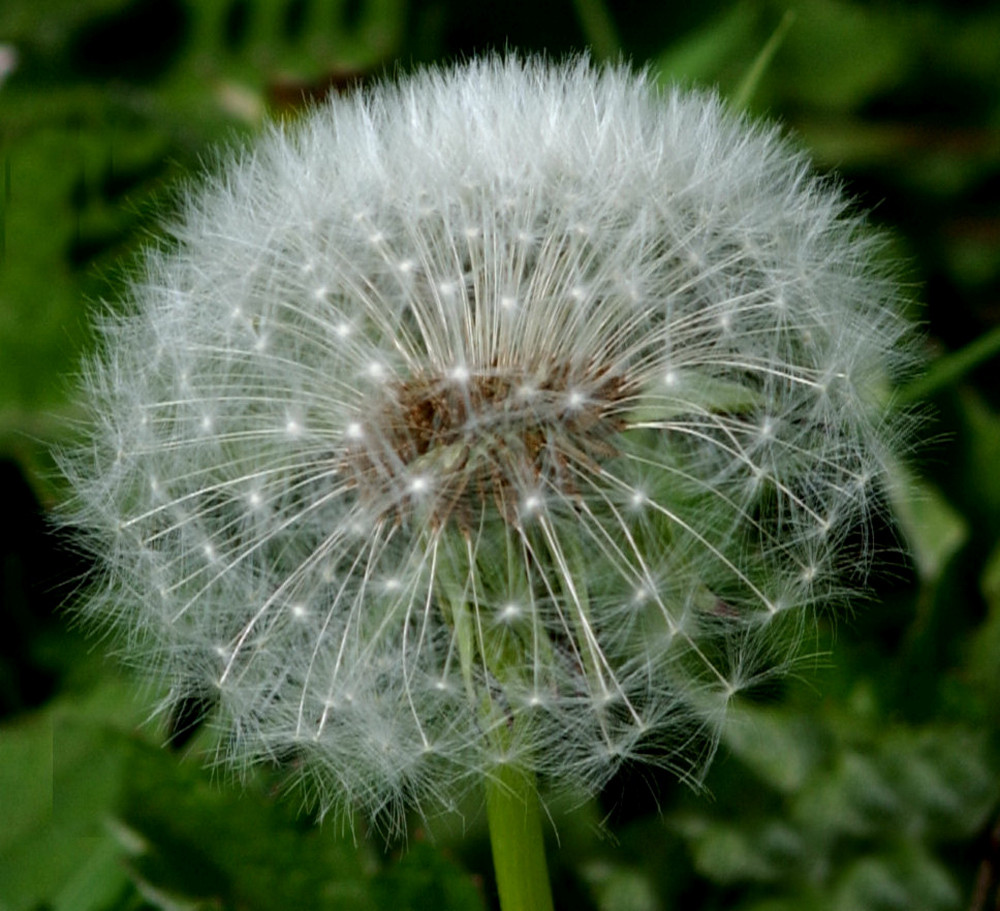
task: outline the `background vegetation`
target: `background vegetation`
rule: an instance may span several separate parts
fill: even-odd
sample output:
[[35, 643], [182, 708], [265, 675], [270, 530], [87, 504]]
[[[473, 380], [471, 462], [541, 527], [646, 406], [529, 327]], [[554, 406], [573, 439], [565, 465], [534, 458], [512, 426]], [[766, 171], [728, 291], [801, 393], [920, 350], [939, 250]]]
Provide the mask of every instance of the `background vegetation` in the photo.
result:
[[932, 412], [894, 506], [910, 556], [899, 556], [873, 581], [874, 601], [819, 635], [816, 665], [744, 706], [733, 724], [702, 796], [638, 770], [620, 775], [598, 800], [560, 817], [551, 857], [559, 908], [601, 911], [676, 909], [935, 911], [1000, 908], [1000, 359], [1000, 141], [1000, 8], [994, 3], [755, 0], [677, 4], [629, 0], [605, 8], [596, 0], [470, 4], [454, 0], [5, 0], [0, 7], [0, 498], [0, 911], [124, 911], [128, 909], [484, 909], [493, 901], [483, 817], [472, 812], [463, 829], [441, 824], [429, 840], [416, 820], [406, 847], [346, 836], [341, 825], [316, 826], [276, 793], [266, 774], [235, 790], [202, 769], [195, 741], [163, 749], [166, 731], [143, 722], [143, 701], [96, 644], [69, 627], [57, 608], [73, 578], [85, 571], [44, 532], [44, 511], [58, 493], [45, 453], [72, 415], [69, 381], [101, 307], [118, 300], [129, 256], [155, 232], [183, 177], [197, 171], [217, 144], [245, 142], [267, 114], [293, 117], [304, 101], [384, 73], [493, 48], [625, 55], [669, 79], [716, 85], [733, 103], [786, 121], [824, 169], [836, 169], [854, 196], [889, 230], [928, 343], [928, 369], [899, 394]]

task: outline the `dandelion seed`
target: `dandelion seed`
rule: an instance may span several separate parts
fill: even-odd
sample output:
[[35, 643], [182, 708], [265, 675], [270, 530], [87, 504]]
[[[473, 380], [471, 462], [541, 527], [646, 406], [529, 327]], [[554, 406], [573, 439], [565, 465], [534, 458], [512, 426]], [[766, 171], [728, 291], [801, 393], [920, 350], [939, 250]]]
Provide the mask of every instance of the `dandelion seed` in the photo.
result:
[[102, 350], [85, 374], [93, 424], [87, 440], [61, 458], [75, 496], [66, 516], [99, 562], [106, 583], [79, 608], [97, 624], [119, 628], [128, 657], [187, 692], [217, 686], [224, 758], [240, 769], [288, 753], [321, 809], [352, 805], [397, 823], [404, 809], [454, 805], [459, 781], [515, 789], [527, 773], [547, 786], [596, 791], [623, 762], [652, 761], [694, 781], [711, 755], [734, 684], [779, 669], [792, 655], [804, 615], [848, 595], [837, 568], [870, 555], [837, 553], [875, 507], [901, 428], [885, 417], [879, 393], [906, 365], [908, 348], [894, 285], [877, 264], [878, 238], [772, 129], [747, 124], [710, 95], [659, 89], [626, 68], [490, 58], [327, 102], [294, 126], [275, 127], [220, 180], [189, 198], [173, 248], [150, 251], [128, 315], [110, 319]]
[[418, 475], [418, 476], [411, 478], [408, 485], [409, 492], [415, 494], [421, 494], [426, 492], [430, 489], [430, 484], [428, 480], [425, 476]]

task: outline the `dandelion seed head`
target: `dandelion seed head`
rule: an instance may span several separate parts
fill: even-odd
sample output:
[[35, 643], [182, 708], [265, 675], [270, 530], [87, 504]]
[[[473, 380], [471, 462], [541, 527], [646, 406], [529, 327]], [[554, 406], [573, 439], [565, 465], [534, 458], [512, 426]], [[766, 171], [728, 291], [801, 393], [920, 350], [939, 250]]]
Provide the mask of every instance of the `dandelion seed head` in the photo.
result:
[[322, 810], [356, 804], [374, 815], [454, 805], [457, 790], [507, 761], [532, 768], [544, 786], [597, 790], [623, 761], [657, 762], [694, 781], [712, 753], [727, 705], [743, 685], [786, 666], [811, 612], [840, 604], [850, 592], [840, 570], [872, 556], [840, 551], [865, 533], [905, 425], [886, 417], [879, 392], [907, 366], [910, 348], [895, 285], [878, 263], [878, 237], [774, 130], [733, 116], [714, 95], [660, 89], [628, 68], [491, 57], [446, 70], [430, 70], [319, 106], [295, 125], [270, 128], [252, 153], [228, 162], [225, 178], [191, 194], [170, 245], [148, 253], [128, 314], [112, 319], [84, 381], [93, 423], [87, 439], [60, 457], [74, 495], [64, 514], [99, 563], [103, 583], [79, 607], [98, 627], [119, 629], [125, 656], [160, 673], [177, 693], [217, 686], [224, 758], [238, 769], [288, 754]]

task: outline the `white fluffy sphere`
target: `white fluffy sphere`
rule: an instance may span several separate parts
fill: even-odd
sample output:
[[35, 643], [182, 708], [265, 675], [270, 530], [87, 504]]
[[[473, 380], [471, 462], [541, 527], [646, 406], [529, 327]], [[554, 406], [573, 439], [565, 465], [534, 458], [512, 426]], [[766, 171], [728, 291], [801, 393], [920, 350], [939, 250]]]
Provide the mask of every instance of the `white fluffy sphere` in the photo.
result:
[[732, 695], [786, 661], [803, 620], [845, 594], [844, 541], [865, 524], [897, 436], [878, 399], [907, 352], [893, 284], [876, 264], [876, 243], [833, 185], [820, 179], [774, 130], [748, 124], [711, 95], [661, 90], [626, 68], [493, 58], [401, 79], [315, 108], [295, 125], [274, 128], [189, 198], [165, 248], [149, 252], [126, 314], [108, 320], [102, 349], [85, 373], [93, 429], [62, 458], [75, 495], [66, 515], [100, 565], [102, 583], [80, 610], [118, 633], [127, 658], [167, 678], [176, 697], [207, 694], [217, 701], [224, 757], [239, 768], [279, 758], [307, 780], [320, 807], [357, 803], [370, 813], [443, 804], [502, 762], [515, 762], [552, 783], [594, 790], [624, 761], [640, 758], [698, 774]]

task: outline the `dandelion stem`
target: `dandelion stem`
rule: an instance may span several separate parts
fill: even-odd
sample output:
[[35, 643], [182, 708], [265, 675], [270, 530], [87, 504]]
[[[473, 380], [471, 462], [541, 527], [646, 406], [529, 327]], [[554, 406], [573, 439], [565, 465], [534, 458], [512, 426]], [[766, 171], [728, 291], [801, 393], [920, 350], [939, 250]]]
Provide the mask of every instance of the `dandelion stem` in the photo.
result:
[[553, 905], [545, 855], [541, 813], [534, 775], [512, 764], [498, 766], [486, 779], [486, 803], [493, 860], [501, 911], [552, 911]]
[[[484, 630], [478, 599], [483, 580], [478, 575], [472, 541], [465, 537], [465, 553], [453, 536], [442, 534], [435, 544], [443, 553], [436, 578], [449, 621], [453, 624], [454, 635], [470, 705], [479, 711], [486, 737], [501, 755], [507, 755], [513, 742], [523, 735], [530, 719], [517, 715], [498, 718], [487, 687], [478, 695], [472, 674], [477, 651], [486, 676], [502, 686], [516, 676], [525, 656]], [[500, 761], [485, 777], [486, 802], [492, 853], [501, 911], [553, 911], [546, 863], [539, 800], [534, 772], [513, 761]], [[514, 562], [507, 569], [516, 577], [522, 570]]]

